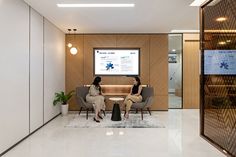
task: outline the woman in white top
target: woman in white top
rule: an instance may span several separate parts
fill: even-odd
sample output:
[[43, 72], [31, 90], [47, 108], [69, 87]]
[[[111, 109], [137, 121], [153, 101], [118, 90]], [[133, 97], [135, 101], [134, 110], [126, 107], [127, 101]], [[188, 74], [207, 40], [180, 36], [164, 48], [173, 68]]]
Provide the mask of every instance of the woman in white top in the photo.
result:
[[89, 89], [89, 92], [86, 97], [86, 101], [93, 104], [94, 110], [95, 110], [95, 114], [94, 121], [98, 122], [99, 124], [99, 118], [102, 119], [103, 119], [100, 114], [100, 113], [101, 110], [105, 110], [105, 104], [104, 100], [105, 100], [104, 96], [102, 95], [100, 83], [101, 81], [101, 77], [97, 76], [94, 80], [92, 84]]

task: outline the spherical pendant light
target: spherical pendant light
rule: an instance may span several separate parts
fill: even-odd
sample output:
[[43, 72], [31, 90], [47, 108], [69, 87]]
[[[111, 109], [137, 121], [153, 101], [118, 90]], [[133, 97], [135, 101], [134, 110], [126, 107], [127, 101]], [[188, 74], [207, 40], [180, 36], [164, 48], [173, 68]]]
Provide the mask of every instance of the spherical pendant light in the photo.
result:
[[70, 48], [73, 46], [71, 45], [73, 44], [69, 43], [66, 45]]
[[76, 55], [78, 51], [77, 48], [73, 47], [70, 49], [70, 53], [73, 55]]

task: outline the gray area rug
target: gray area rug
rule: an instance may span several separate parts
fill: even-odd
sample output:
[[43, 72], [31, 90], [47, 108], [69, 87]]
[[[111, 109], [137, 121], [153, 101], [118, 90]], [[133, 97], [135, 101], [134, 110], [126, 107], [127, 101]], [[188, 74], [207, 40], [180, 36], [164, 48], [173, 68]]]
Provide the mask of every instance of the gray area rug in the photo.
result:
[[111, 121], [111, 114], [107, 114], [104, 118], [103, 116], [103, 120], [100, 120], [100, 123], [97, 123], [94, 121], [92, 115], [91, 117], [90, 115], [88, 120], [86, 120], [86, 116], [85, 114], [81, 114], [81, 115], [76, 114], [69, 120], [68, 124], [65, 125], [66, 128], [165, 128], [165, 126], [159, 120], [157, 115], [153, 115], [151, 116], [148, 114], [144, 114], [144, 118], [145, 119], [141, 120], [141, 115], [139, 114], [130, 114], [130, 115], [129, 119], [125, 120], [124, 121], [123, 117], [121, 121]]

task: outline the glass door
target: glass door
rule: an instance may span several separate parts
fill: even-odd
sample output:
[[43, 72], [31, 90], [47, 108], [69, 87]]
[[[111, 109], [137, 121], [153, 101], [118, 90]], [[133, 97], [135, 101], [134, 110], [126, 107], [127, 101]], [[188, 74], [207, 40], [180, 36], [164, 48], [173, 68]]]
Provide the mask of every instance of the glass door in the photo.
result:
[[169, 76], [168, 83], [169, 107], [169, 108], [180, 109], [182, 108], [182, 49], [183, 45], [182, 34], [169, 34], [168, 37], [169, 48], [168, 53], [168, 70]]

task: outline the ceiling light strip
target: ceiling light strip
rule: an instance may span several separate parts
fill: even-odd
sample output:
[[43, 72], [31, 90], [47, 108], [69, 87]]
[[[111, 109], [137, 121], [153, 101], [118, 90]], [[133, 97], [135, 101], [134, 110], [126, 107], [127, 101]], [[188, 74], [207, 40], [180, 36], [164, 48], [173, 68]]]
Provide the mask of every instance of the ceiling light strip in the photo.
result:
[[171, 30], [171, 33], [199, 33], [201, 31], [197, 30]]
[[58, 7], [70, 7], [68, 8], [73, 7], [133, 7], [136, 5], [134, 4], [57, 4]]
[[195, 0], [189, 5], [192, 6], [200, 6], [207, 0]]

